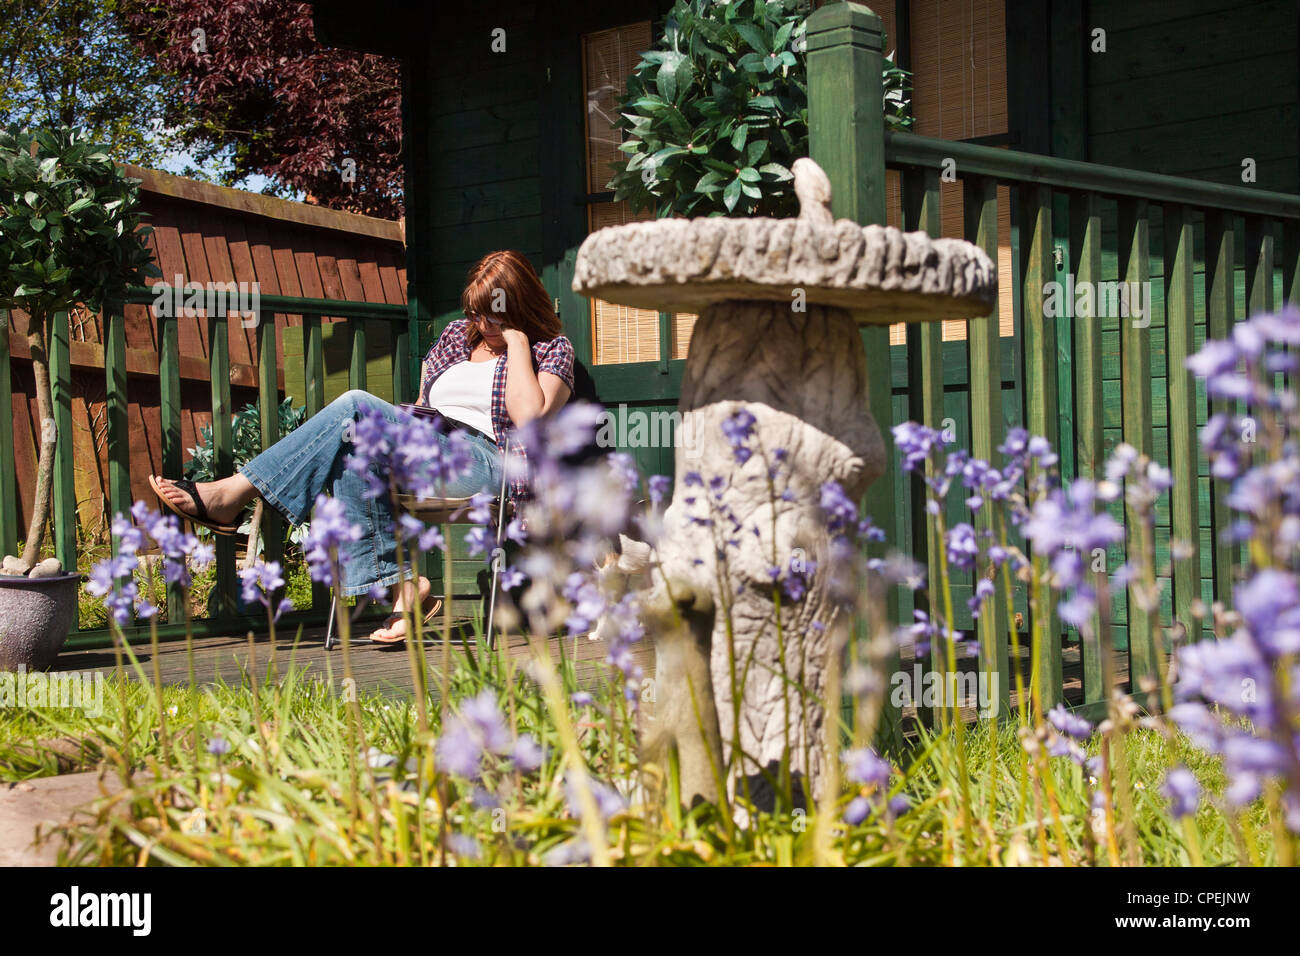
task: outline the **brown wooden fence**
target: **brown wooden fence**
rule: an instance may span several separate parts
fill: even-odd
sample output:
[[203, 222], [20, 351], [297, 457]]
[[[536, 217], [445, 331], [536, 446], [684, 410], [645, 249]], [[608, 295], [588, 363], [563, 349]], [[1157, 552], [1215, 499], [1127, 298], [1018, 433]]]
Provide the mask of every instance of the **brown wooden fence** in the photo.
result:
[[[231, 281], [256, 283], [261, 294], [403, 305], [407, 297], [402, 224], [211, 185], [156, 171], [127, 167], [128, 173], [142, 180], [143, 201], [154, 230], [150, 243], [167, 285]], [[71, 368], [71, 442], [80, 540], [96, 540], [106, 532], [108, 489], [108, 437], [103, 316], [84, 310], [69, 315], [69, 356]], [[161, 471], [159, 327], [147, 304], [126, 307], [126, 362], [129, 379], [128, 413], [132, 498], [150, 498], [146, 476]], [[38, 431], [33, 378], [26, 340], [27, 316], [17, 311], [9, 316], [8, 339], [12, 396], [13, 471], [17, 492], [4, 506], [8, 512], [1, 524], [7, 550], [24, 534], [32, 503]], [[202, 317], [179, 319], [182, 447], [192, 448], [211, 419], [208, 324]], [[303, 404], [301, 316], [276, 315], [277, 377], [280, 392]], [[232, 323], [229, 339], [233, 410], [257, 399], [256, 329]], [[332, 349], [328, 317], [324, 323], [327, 398], [346, 388], [349, 351], [341, 336]], [[381, 395], [391, 388], [386, 333], [368, 336], [369, 389]]]

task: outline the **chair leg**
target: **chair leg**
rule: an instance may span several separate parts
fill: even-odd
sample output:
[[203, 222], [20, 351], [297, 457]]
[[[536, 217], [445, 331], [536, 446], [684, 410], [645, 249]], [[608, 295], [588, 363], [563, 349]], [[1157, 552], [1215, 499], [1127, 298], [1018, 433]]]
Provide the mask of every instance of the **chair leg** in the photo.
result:
[[495, 652], [496, 646], [496, 635], [494, 629], [494, 615], [500, 571], [504, 558], [502, 547], [506, 522], [507, 496], [507, 470], [503, 460], [501, 485], [497, 501], [497, 509], [496, 548], [493, 554], [488, 613], [486, 625], [490, 651]]
[[337, 606], [338, 598], [337, 593], [332, 591], [331, 594], [331, 603], [324, 648], [328, 651], [333, 649], [333, 631], [336, 618]]
[[488, 612], [486, 627], [490, 650], [495, 652], [496, 646], [496, 635], [494, 629], [494, 616], [500, 570], [501, 560], [494, 558], [492, 564]]

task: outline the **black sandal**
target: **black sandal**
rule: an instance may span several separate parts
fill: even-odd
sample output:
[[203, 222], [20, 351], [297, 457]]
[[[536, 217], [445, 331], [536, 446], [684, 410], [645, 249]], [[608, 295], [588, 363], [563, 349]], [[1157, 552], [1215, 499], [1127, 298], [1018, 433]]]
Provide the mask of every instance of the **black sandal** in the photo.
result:
[[182, 511], [168, 500], [164, 495], [154, 476], [150, 474], [149, 482], [153, 491], [165, 508], [182, 519], [207, 528], [219, 535], [234, 536], [239, 531], [237, 526], [219, 524], [212, 520], [197, 491], [195, 483], [188, 479], [171, 480], [172, 486], [189, 495], [194, 504], [196, 514], [192, 515]]

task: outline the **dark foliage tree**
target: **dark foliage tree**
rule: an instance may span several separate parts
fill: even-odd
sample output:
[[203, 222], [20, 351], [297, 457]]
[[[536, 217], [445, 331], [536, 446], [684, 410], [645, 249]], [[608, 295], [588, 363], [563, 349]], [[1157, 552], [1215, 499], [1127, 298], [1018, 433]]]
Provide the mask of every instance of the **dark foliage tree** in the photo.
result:
[[199, 163], [220, 162], [222, 182], [232, 185], [255, 173], [271, 178], [270, 192], [281, 195], [303, 193], [314, 203], [387, 218], [402, 214], [400, 150], [400, 70], [397, 61], [323, 46], [315, 40], [310, 5], [286, 0], [123, 0], [123, 21], [138, 45], [164, 71], [178, 78], [181, 93], [164, 114], [169, 127], [179, 128], [185, 145]]

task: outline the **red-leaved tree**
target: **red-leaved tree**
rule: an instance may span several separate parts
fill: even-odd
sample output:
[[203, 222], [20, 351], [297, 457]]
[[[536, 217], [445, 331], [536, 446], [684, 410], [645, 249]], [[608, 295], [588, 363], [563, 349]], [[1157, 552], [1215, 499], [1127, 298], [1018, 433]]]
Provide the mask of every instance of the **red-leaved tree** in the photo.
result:
[[124, 24], [142, 52], [179, 79], [183, 96], [164, 119], [169, 127], [180, 127], [182, 141], [200, 164], [220, 159], [222, 181], [230, 186], [255, 173], [273, 179], [272, 192], [306, 193], [312, 201], [335, 208], [395, 219], [402, 211], [400, 72], [398, 61], [323, 46], [315, 39], [310, 5], [287, 0], [129, 0], [121, 5]]

